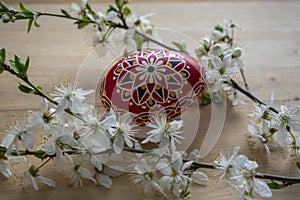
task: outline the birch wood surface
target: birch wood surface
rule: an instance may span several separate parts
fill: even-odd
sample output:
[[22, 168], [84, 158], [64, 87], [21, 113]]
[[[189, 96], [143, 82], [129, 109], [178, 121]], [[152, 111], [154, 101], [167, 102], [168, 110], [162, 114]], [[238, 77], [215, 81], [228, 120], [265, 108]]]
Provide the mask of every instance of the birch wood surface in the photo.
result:
[[[157, 27], [170, 28], [184, 33], [198, 41], [209, 32], [214, 25], [221, 23], [224, 18], [236, 20], [241, 26], [241, 30], [236, 35], [245, 49], [243, 57], [247, 69], [246, 73], [252, 92], [263, 100], [267, 100], [271, 90], [275, 95], [275, 108], [283, 103], [289, 106], [299, 104], [300, 90], [300, 48], [300, 1], [170, 1], [142, 1], [132, 0], [131, 8], [141, 15], [154, 11], [156, 15], [150, 18]], [[0, 23], [0, 46], [7, 49], [9, 59], [16, 53], [25, 59], [27, 55], [31, 58], [31, 62], [29, 74], [33, 82], [44, 87], [44, 91], [51, 92], [54, 85], [70, 80], [75, 77], [77, 71], [91, 49], [86, 42], [86, 38], [89, 32], [84, 30], [78, 31], [74, 25], [68, 20], [43, 17], [38, 20], [41, 25], [39, 29], [33, 28], [30, 34], [26, 34], [26, 22], [20, 22], [9, 24]], [[0, 189], [0, 200], [21, 199], [131, 199], [147, 199], [135, 186], [128, 184], [128, 175], [113, 180], [113, 188], [109, 190], [89, 184], [80, 189], [73, 189], [67, 180], [56, 170], [54, 165], [49, 165], [41, 173], [46, 176], [52, 177], [57, 183], [57, 188], [53, 190], [43, 186], [38, 192], [33, 191], [23, 192], [18, 179], [5, 180], [1, 176]], [[300, 176], [295, 164], [296, 159], [275, 153], [268, 159], [264, 153], [252, 153], [247, 142], [247, 125], [249, 121], [247, 115], [252, 107], [252, 102], [242, 96], [247, 105], [243, 106], [233, 107], [228, 104], [225, 123], [222, 134], [213, 150], [202, 161], [211, 162], [222, 147], [230, 152], [234, 146], [241, 146], [241, 153], [258, 162], [260, 166], [259, 171], [281, 175]], [[40, 98], [20, 93], [17, 88], [17, 80], [6, 73], [2, 73], [0, 79], [0, 130], [4, 130], [7, 126], [27, 110], [35, 110], [39, 108]], [[192, 200], [205, 199], [239, 199], [235, 192], [227, 189], [224, 182], [212, 176], [208, 170], [204, 170], [210, 177], [209, 186], [192, 188]], [[36, 0], [31, 1], [24, 1], [31, 10], [39, 10], [59, 13], [61, 8], [69, 9], [69, 2], [51, 1], [43, 2]], [[300, 191], [300, 184], [280, 191], [273, 191], [273, 199], [299, 199]], [[108, 0], [103, 2], [94, 4], [94, 8], [106, 8]], [[203, 109], [201, 116], [206, 123], [205, 113], [209, 113], [209, 107]], [[198, 141], [203, 141], [197, 137], [190, 148], [199, 147]], [[6, 2], [16, 3], [18, 1], [14, 0]], [[203, 124], [199, 131], [205, 129]]]

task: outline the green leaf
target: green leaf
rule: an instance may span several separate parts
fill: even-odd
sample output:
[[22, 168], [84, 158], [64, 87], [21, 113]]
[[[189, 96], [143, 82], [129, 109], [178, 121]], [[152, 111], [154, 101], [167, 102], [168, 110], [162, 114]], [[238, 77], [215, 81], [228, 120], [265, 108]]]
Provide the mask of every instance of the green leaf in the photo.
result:
[[25, 7], [23, 3], [21, 1], [19, 4], [21, 11], [25, 13], [30, 12], [31, 14], [31, 11]]
[[9, 11], [10, 10], [8, 6], [2, 1], [0, 1], [0, 7], [5, 11]]
[[61, 13], [65, 15], [66, 16], [70, 16], [66, 10], [62, 9], [61, 8]]
[[35, 150], [34, 156], [43, 160], [43, 159], [47, 158], [48, 155], [42, 150], [37, 150], [36, 152]]
[[222, 26], [218, 25], [216, 27], [215, 25], [215, 30], [217, 30], [221, 32], [225, 31], [224, 30], [224, 28]]
[[4, 70], [2, 69], [4, 68], [0, 68], [0, 74], [2, 74]]
[[296, 163], [296, 164], [299, 170], [300, 168], [300, 161], [299, 161], [297, 162]]
[[34, 89], [29, 86], [25, 85], [21, 83], [19, 83], [19, 87], [18, 85], [19, 90], [25, 93], [33, 93], [34, 91]]
[[36, 20], [34, 20], [34, 23], [35, 27], [39, 28], [40, 26]]
[[118, 12], [118, 11], [114, 6], [110, 5], [109, 6], [109, 7], [106, 12], [106, 14], [110, 12], [111, 11], [113, 11]]
[[32, 17], [31, 19], [28, 20], [28, 24], [27, 27], [28, 25], [27, 29], [27, 33], [29, 33], [31, 29], [33, 21]]
[[123, 13], [126, 17], [131, 15], [131, 10], [127, 7], [126, 6], [123, 10]]
[[86, 7], [88, 10], [88, 11], [93, 12], [90, 4], [87, 2]]
[[89, 22], [80, 22], [78, 21], [76, 22], [77, 26], [78, 29], [82, 29], [83, 28], [89, 24]]
[[183, 42], [181, 43], [173, 41], [172, 43], [175, 45], [178, 50], [182, 52], [187, 53], [186, 46], [187, 45]]
[[2, 48], [0, 51], [0, 64], [6, 63], [5, 62], [6, 56], [6, 52], [5, 48]]
[[120, 10], [123, 5], [122, 1], [120, 0], [116, 0], [115, 2], [117, 7], [118, 7]]
[[206, 106], [204, 105], [209, 105], [211, 102], [211, 98], [210, 93], [206, 92], [207, 93], [203, 93], [200, 98], [201, 102], [201, 105]]
[[31, 58], [27, 57], [24, 67], [24, 72], [26, 73], [28, 70], [30, 59]]
[[278, 183], [273, 180], [271, 180], [271, 183], [267, 183], [269, 187], [269, 188], [274, 189], [282, 189], [286, 187], [286, 185]]
[[43, 90], [42, 86], [36, 86], [37, 89], [41, 91]]
[[21, 74], [23, 70], [23, 66], [21, 58], [17, 55], [15, 55], [14, 59], [16, 71]]

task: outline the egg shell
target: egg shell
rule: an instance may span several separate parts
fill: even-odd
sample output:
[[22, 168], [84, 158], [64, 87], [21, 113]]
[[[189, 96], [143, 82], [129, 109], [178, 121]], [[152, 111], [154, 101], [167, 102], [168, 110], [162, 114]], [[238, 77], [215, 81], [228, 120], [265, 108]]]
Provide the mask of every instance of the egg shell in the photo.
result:
[[205, 83], [202, 76], [204, 69], [197, 60], [185, 53], [166, 50], [144, 50], [132, 54], [121, 59], [114, 64], [107, 72], [101, 82], [100, 93], [101, 101], [108, 110], [112, 108], [117, 112], [130, 112], [134, 114], [134, 121], [139, 124], [143, 124], [148, 121], [150, 117], [165, 115], [169, 120], [179, 115], [195, 101], [203, 92], [205, 88]]

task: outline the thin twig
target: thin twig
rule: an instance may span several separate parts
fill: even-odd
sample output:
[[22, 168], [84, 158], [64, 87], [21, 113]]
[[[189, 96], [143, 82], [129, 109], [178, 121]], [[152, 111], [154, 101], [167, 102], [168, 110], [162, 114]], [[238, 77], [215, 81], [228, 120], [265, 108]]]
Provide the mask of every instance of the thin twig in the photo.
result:
[[[266, 107], [266, 104], [262, 101], [256, 97], [250, 92], [249, 91], [244, 89], [237, 83], [232, 79], [230, 81], [232, 82], [225, 82], [229, 84], [234, 88], [248, 97], [255, 102], [261, 105], [265, 105]], [[275, 113], [278, 114], [279, 114], [279, 111], [272, 107], [267, 108]]]
[[168, 46], [156, 40], [155, 40], [152, 38], [142, 33], [137, 30], [135, 30], [135, 33], [138, 35], [142, 37], [147, 41], [153, 42], [153, 43], [157, 44], [162, 47], [172, 51], [176, 51], [178, 52], [179, 50]]

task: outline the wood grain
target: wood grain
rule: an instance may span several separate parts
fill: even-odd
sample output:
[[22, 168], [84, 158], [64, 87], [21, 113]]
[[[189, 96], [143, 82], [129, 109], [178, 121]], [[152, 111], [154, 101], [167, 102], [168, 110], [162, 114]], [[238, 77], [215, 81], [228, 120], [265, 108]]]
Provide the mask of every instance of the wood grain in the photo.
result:
[[[236, 35], [246, 50], [243, 56], [247, 68], [246, 72], [252, 92], [266, 101], [271, 91], [275, 91], [275, 107], [283, 103], [291, 106], [299, 103], [300, 91], [299, 83], [300, 63], [299, 49], [300, 43], [300, 1], [294, 1], [154, 1], [132, 1], [131, 7], [141, 15], [154, 11], [156, 15], [151, 18], [156, 26], [170, 28], [184, 33], [197, 40], [209, 33], [210, 29], [225, 18], [230, 18], [239, 22], [242, 30]], [[0, 24], [0, 44], [7, 49], [10, 58], [17, 53], [23, 58], [30, 55], [31, 63], [30, 76], [33, 82], [44, 87], [46, 92], [51, 92], [54, 85], [73, 79], [82, 62], [89, 53], [91, 49], [85, 41], [89, 31], [79, 30], [69, 21], [50, 18], [43, 18], [39, 19], [41, 26], [38, 30], [34, 28], [30, 34], [26, 34], [26, 22], [20, 22], [13, 24]], [[108, 190], [89, 184], [81, 189], [75, 190], [68, 186], [68, 180], [54, 170], [55, 166], [51, 165], [42, 173], [53, 177], [59, 186], [54, 190], [42, 186], [40, 191], [24, 193], [19, 185], [17, 179], [8, 180], [0, 183], [0, 200], [23, 199], [124, 199], [146, 199], [141, 192], [127, 182], [128, 178], [126, 175], [114, 180], [113, 190]], [[246, 137], [248, 120], [247, 114], [252, 107], [252, 103], [248, 99], [242, 98], [247, 102], [246, 106], [233, 107], [227, 106], [226, 120], [220, 139], [210, 154], [202, 160], [206, 162], [211, 162], [222, 147], [231, 151], [234, 146], [241, 146], [241, 152], [250, 158], [258, 161], [260, 165], [259, 171], [273, 173], [282, 175], [299, 176], [299, 172], [294, 163], [295, 159], [274, 153], [271, 158], [267, 158], [265, 154], [250, 152]], [[37, 110], [41, 98], [26, 95], [18, 92], [16, 79], [5, 73], [0, 77], [0, 130], [4, 129], [19, 116], [27, 110]], [[211, 175], [209, 171], [205, 170], [211, 178], [209, 185], [204, 187], [193, 187], [192, 199], [239, 199], [235, 193], [226, 189], [224, 182]], [[53, 12], [59, 12], [60, 8], [69, 9], [68, 1], [61, 2], [53, 1], [58, 4], [44, 4], [34, 0], [28, 5], [31, 9]], [[300, 191], [298, 186], [293, 186], [284, 190], [274, 191], [273, 199], [299, 199]], [[199, 128], [199, 134], [191, 148], [198, 147], [201, 142], [201, 131], [206, 130], [204, 125]], [[94, 8], [105, 8], [108, 1], [104, 1], [104, 5], [95, 3]], [[202, 112], [203, 121], [209, 121], [205, 116], [209, 111], [209, 107]]]

